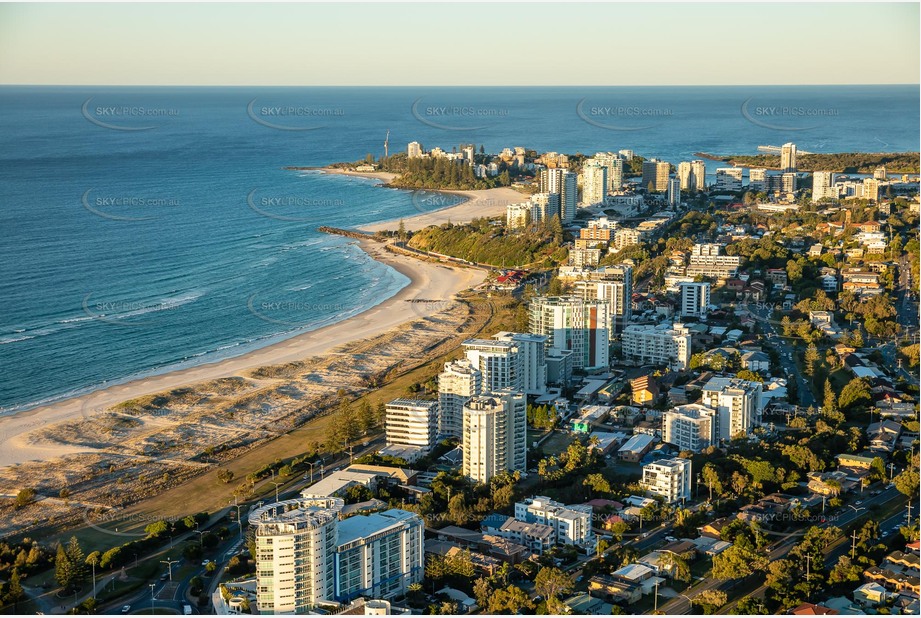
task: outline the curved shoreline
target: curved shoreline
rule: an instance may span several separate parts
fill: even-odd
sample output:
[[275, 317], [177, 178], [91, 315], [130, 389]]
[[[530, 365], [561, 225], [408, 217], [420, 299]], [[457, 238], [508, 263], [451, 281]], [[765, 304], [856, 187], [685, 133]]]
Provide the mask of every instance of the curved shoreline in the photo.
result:
[[[396, 229], [401, 219], [406, 230], [416, 231], [432, 225], [441, 225], [448, 222], [458, 223], [466, 222], [478, 217], [489, 217], [504, 216], [508, 204], [527, 201], [527, 196], [509, 187], [476, 190], [422, 189], [389, 187], [404, 191], [456, 196], [463, 200], [455, 204], [431, 205], [426, 199], [412, 200], [419, 214], [367, 224], [356, 229], [372, 233]], [[359, 172], [330, 167], [314, 168], [289, 168], [331, 174], [351, 176], [380, 180], [387, 184], [399, 175], [387, 172]]]
[[76, 452], [87, 452], [86, 448], [61, 444], [28, 444], [29, 433], [50, 425], [90, 416], [124, 401], [181, 387], [242, 374], [263, 367], [327, 355], [343, 345], [382, 334], [410, 321], [436, 313], [440, 309], [437, 304], [406, 302], [423, 298], [447, 300], [462, 291], [478, 285], [486, 276], [482, 271], [431, 263], [386, 251], [384, 244], [370, 239], [357, 241], [360, 248], [373, 258], [409, 278], [409, 283], [389, 298], [352, 317], [239, 355], [97, 389], [81, 395], [9, 414], [0, 418], [0, 468], [32, 460], [46, 460]]

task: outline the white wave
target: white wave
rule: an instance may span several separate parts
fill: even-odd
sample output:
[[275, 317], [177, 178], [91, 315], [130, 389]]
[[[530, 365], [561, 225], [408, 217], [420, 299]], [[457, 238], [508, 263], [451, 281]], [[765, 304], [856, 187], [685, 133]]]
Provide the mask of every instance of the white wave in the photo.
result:
[[7, 338], [0, 339], [0, 345], [4, 345], [21, 341], [29, 340], [35, 338], [31, 335], [27, 335], [27, 336]]

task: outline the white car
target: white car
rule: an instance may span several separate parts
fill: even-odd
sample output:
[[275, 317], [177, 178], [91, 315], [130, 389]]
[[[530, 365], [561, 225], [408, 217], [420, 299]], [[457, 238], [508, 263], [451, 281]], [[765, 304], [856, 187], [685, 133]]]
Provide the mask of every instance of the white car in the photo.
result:
[[131, 611], [131, 607], [130, 605], [126, 605], [121, 608], [121, 612], [122, 614], [126, 614], [130, 612]]
[[672, 536], [666, 536], [665, 539], [666, 541], [671, 542], [676, 542], [677, 540], [677, 538]]

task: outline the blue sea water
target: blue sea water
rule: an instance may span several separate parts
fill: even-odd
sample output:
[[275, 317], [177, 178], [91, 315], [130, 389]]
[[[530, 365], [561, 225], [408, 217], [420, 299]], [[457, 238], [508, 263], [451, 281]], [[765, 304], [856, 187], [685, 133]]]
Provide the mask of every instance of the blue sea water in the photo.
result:
[[317, 225], [348, 227], [415, 214], [422, 202], [405, 191], [381, 189], [374, 180], [284, 170], [284, 166], [315, 166], [381, 154], [388, 130], [390, 152], [403, 151], [410, 140], [448, 150], [461, 143], [483, 144], [489, 153], [517, 145], [569, 153], [625, 149], [677, 163], [698, 152], [755, 153], [757, 146], [795, 142], [802, 151], [918, 151], [919, 110], [917, 86], [834, 87], [401, 88], [156, 88], [0, 87], [0, 412], [21, 409], [123, 380], [235, 355], [348, 317], [390, 297], [409, 282], [401, 274], [370, 259], [347, 239], [316, 233]]

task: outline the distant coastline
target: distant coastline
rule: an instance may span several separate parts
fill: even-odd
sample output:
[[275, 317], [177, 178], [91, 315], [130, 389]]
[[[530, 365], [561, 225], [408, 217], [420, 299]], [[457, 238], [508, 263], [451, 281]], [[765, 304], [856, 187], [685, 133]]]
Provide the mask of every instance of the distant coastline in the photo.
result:
[[[802, 172], [829, 171], [839, 173], [872, 174], [877, 167], [886, 167], [889, 174], [918, 174], [921, 169], [918, 152], [879, 153], [849, 152], [847, 153], [800, 153], [797, 157], [797, 169]], [[695, 152], [693, 156], [743, 168], [762, 168], [774, 170], [780, 170], [780, 155], [769, 154], [747, 155], [720, 155], [703, 152]]]

